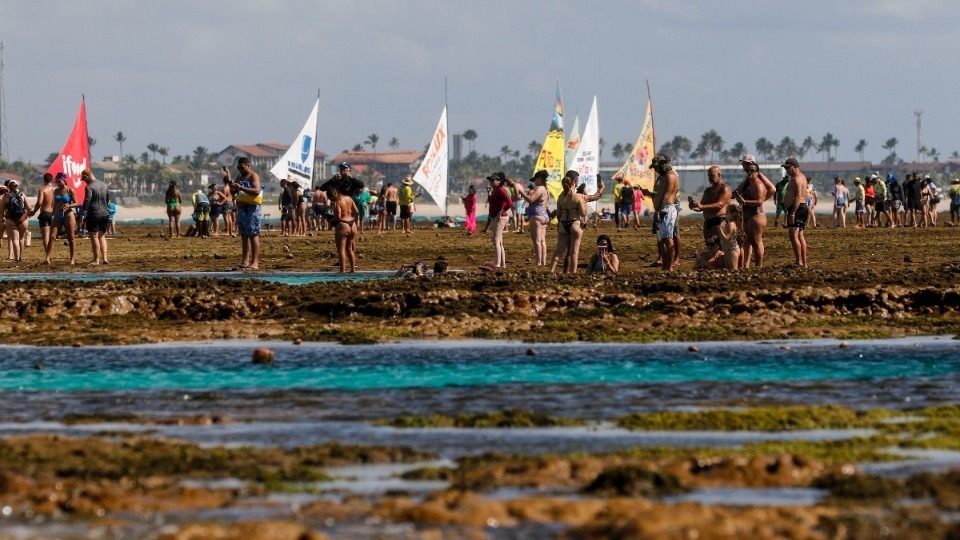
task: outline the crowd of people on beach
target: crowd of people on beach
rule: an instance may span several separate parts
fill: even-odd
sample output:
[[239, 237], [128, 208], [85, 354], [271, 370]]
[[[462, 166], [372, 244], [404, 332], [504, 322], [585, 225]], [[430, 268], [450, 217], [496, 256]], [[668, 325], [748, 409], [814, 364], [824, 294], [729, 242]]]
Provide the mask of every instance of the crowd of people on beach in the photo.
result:
[[66, 175], [60, 172], [55, 176], [49, 173], [44, 174], [43, 182], [31, 207], [17, 180], [8, 180], [0, 189], [0, 213], [3, 217], [8, 251], [8, 259], [16, 263], [23, 262], [23, 253], [31, 241], [31, 234], [27, 227], [27, 219], [37, 215], [46, 264], [51, 266], [53, 250], [58, 238], [65, 237], [69, 251], [69, 265], [76, 265], [76, 239], [86, 232], [91, 239], [92, 257], [90, 267], [109, 264], [105, 235], [116, 234], [115, 219], [117, 208], [116, 203], [112, 201], [106, 184], [96, 178], [90, 169], [84, 169], [81, 173], [81, 181], [85, 183], [83, 202], [78, 198], [73, 188], [69, 187]]
[[[526, 186], [498, 171], [487, 177], [487, 220], [478, 233], [478, 192], [473, 184], [461, 198], [465, 212], [464, 235], [491, 233], [493, 258], [479, 267], [485, 271], [504, 271], [508, 266], [503, 234], [510, 231], [531, 236], [534, 267], [576, 274], [582, 242], [588, 227], [599, 228], [601, 221], [612, 221], [617, 230], [645, 228], [641, 220], [649, 215], [657, 244], [657, 266], [668, 272], [680, 265], [679, 182], [669, 154], [659, 153], [649, 166], [657, 174], [652, 190], [633, 184], [620, 173], [613, 177], [614, 213], [588, 209], [605, 194], [606, 186], [598, 174], [596, 191], [589, 194], [577, 171], [568, 171], [561, 180], [562, 190], [549, 210], [548, 170], [537, 171]], [[772, 198], [775, 204], [774, 227], [786, 228], [797, 266], [808, 266], [805, 228], [818, 226], [815, 210], [820, 194], [801, 171], [797, 158], [789, 158], [781, 165], [787, 174], [776, 184], [766, 177], [752, 154], [740, 160], [744, 175], [735, 189], [725, 183], [719, 166], [707, 169], [708, 185], [699, 201], [688, 196], [687, 209], [702, 213], [704, 249], [696, 248], [695, 269], [763, 267], [765, 254], [763, 238], [768, 223], [764, 203]], [[303, 236], [316, 230], [333, 232], [341, 272], [357, 271], [357, 236], [368, 230], [380, 234], [393, 229], [411, 235], [417, 197], [411, 176], [396, 186], [388, 182], [373, 195], [344, 162], [334, 177], [312, 188], [292, 178], [282, 180], [278, 206], [281, 236]], [[62, 174], [46, 176], [31, 208], [15, 179], [0, 188], [0, 211], [3, 215], [10, 259], [21, 262], [28, 235], [26, 220], [38, 214], [46, 261], [49, 266], [56, 239], [66, 237], [72, 265], [76, 264], [76, 237], [89, 232], [93, 255], [90, 265], [109, 264], [104, 235], [114, 233], [115, 206], [105, 185], [86, 169], [81, 176], [86, 185], [82, 204]], [[263, 183], [247, 158], [238, 159], [235, 180], [224, 166], [222, 184], [213, 183], [190, 194], [193, 224], [181, 232], [184, 198], [175, 181], [170, 182], [165, 198], [169, 237], [222, 235], [241, 238], [242, 258], [234, 270], [259, 269], [260, 235], [263, 224]], [[960, 178], [945, 192], [928, 176], [910, 173], [902, 184], [894, 174], [873, 173], [847, 187], [844, 179], [836, 176], [831, 194], [833, 228], [846, 228], [848, 211], [854, 210], [853, 228], [937, 226], [937, 206], [945, 195], [950, 200], [950, 225], [960, 226]], [[588, 272], [619, 272], [622, 264], [609, 235], [600, 234], [586, 268]], [[426, 275], [426, 267], [415, 264], [402, 266], [399, 273], [411, 278]], [[555, 225], [558, 239], [551, 256], [547, 241], [547, 229]], [[449, 217], [436, 226], [457, 226]]]

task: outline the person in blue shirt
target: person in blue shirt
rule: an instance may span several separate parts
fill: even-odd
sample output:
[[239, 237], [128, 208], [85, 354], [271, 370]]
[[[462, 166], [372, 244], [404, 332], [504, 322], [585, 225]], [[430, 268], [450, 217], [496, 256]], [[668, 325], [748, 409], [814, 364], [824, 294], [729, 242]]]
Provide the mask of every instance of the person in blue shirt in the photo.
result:
[[116, 234], [115, 223], [115, 217], [117, 210], [117, 205], [111, 201], [108, 205], [109, 220], [108, 225], [108, 229], [107, 234], [114, 235]]

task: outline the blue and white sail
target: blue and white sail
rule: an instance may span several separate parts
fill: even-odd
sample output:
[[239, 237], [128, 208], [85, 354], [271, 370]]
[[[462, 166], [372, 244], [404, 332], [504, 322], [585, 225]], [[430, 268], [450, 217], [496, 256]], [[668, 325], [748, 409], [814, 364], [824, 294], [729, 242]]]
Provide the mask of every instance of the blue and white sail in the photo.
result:
[[319, 102], [318, 98], [300, 133], [283, 156], [279, 160], [269, 172], [279, 180], [291, 180], [296, 181], [302, 186], [313, 186], [316, 141], [317, 119]]

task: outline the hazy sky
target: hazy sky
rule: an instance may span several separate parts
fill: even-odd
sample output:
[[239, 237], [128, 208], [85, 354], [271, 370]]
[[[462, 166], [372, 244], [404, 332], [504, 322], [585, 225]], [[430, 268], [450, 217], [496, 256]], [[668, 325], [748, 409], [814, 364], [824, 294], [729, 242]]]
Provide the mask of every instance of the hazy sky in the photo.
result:
[[598, 96], [601, 135], [609, 145], [636, 140], [642, 119], [647, 79], [651, 83], [658, 145], [679, 134], [696, 141], [703, 132], [716, 128], [728, 146], [742, 140], [752, 152], [756, 138], [820, 138], [829, 131], [840, 140], [838, 160], [857, 159], [853, 147], [860, 138], [868, 140], [866, 158], [878, 161], [888, 153], [880, 148], [891, 136], [899, 139], [898, 153], [909, 161], [916, 153], [915, 108], [924, 109], [924, 144], [942, 151], [941, 161], [960, 147], [956, 131], [960, 114], [959, 3], [955, 0], [704, 1], [662, 0], [595, 1], [449, 0], [206, 0], [202, 1], [0, 0], [0, 40], [4, 41], [7, 158], [40, 161], [63, 145], [85, 93], [95, 161], [120, 150], [113, 136], [120, 130], [128, 137], [123, 153], [141, 154], [151, 142], [170, 148], [171, 155], [189, 154], [198, 144], [216, 152], [231, 144], [293, 141], [320, 90], [318, 149], [333, 155], [377, 133], [381, 150], [395, 136], [403, 149], [422, 149], [430, 139], [444, 103], [444, 76], [448, 79], [449, 129], [453, 133], [476, 130], [478, 151], [496, 155], [503, 144], [525, 152], [531, 140], [542, 141], [551, 119], [556, 79], [561, 81], [568, 129], [578, 108], [584, 122], [594, 93]]

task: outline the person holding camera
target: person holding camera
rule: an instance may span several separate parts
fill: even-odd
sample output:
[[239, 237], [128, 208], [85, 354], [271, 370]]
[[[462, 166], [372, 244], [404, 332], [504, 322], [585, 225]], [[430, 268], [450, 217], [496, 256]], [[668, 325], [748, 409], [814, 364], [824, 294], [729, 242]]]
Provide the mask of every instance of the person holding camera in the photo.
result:
[[654, 191], [650, 191], [644, 188], [640, 188], [644, 196], [652, 198], [655, 220], [655, 228], [658, 240], [658, 252], [662, 270], [671, 271], [678, 259], [675, 249], [678, 216], [677, 197], [679, 190], [679, 177], [673, 169], [671, 164], [672, 158], [669, 154], [661, 153], [654, 156], [649, 168], [654, 170], [658, 174], [654, 184]]
[[703, 213], [704, 220], [703, 233], [705, 242], [710, 238], [719, 235], [719, 229], [727, 220], [727, 209], [732, 197], [731, 188], [722, 180], [722, 172], [718, 166], [711, 166], [708, 170], [708, 177], [709, 185], [705, 190], [700, 202], [694, 201], [693, 197], [688, 197], [688, 205], [691, 210]]
[[620, 261], [618, 256], [615, 252], [612, 243], [612, 241], [608, 235], [600, 235], [597, 239], [597, 253], [592, 256], [588, 265], [588, 272], [593, 273], [619, 273], [620, 265]]
[[494, 261], [481, 267], [485, 270], [506, 269], [505, 254], [503, 243], [503, 231], [508, 225], [509, 211], [513, 206], [513, 201], [505, 186], [508, 180], [503, 172], [497, 172], [486, 178], [490, 183], [489, 194], [487, 202], [489, 210], [488, 220], [483, 232], [484, 234], [492, 225], [493, 235]]
[[579, 249], [583, 233], [583, 225], [587, 215], [587, 203], [597, 200], [601, 197], [605, 188], [601, 176], [597, 174], [598, 190], [594, 195], [584, 195], [576, 192], [574, 188], [579, 182], [579, 173], [569, 169], [561, 182], [563, 190], [557, 200], [558, 241], [550, 271], [554, 273], [561, 257], [566, 255], [564, 271], [571, 274], [576, 273], [578, 263]]
[[[255, 270], [259, 269], [260, 255], [260, 237], [262, 218], [263, 189], [259, 175], [253, 170], [249, 159], [241, 156], [237, 161], [238, 176], [236, 181], [230, 183], [231, 191], [237, 194], [237, 230], [241, 238], [242, 246], [242, 253], [240, 265], [235, 268], [241, 270], [246, 269]], [[228, 168], [224, 167], [222, 169], [229, 182], [230, 174]]]

